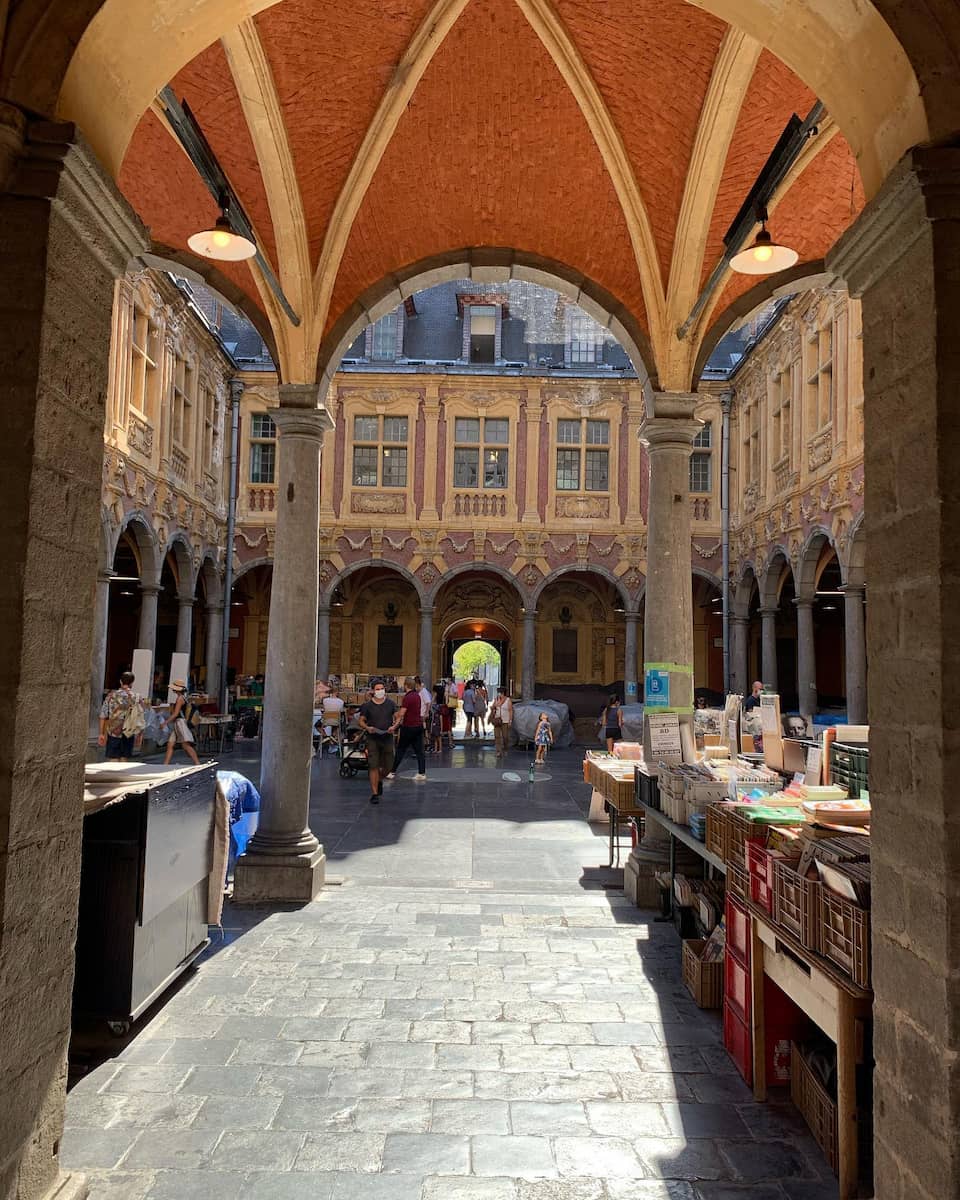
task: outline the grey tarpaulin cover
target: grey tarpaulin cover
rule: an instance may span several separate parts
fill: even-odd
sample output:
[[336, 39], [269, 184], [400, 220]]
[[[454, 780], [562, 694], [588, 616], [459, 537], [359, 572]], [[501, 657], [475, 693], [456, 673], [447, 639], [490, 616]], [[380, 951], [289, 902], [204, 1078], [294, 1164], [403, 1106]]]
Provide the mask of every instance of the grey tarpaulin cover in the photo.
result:
[[517, 740], [532, 742], [541, 712], [546, 712], [549, 717], [554, 740], [554, 746], [566, 748], [573, 744], [574, 734], [567, 705], [553, 700], [538, 700], [529, 702], [515, 702], [513, 706], [513, 719], [512, 730]]

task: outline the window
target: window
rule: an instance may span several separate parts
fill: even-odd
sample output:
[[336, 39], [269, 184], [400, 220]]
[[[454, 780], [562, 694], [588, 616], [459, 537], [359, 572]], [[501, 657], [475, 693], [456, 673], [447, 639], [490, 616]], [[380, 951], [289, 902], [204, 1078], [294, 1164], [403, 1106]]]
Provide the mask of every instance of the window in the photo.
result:
[[506, 489], [508, 482], [508, 449], [504, 448], [509, 442], [509, 420], [505, 418], [483, 418], [465, 418], [457, 417], [454, 426], [454, 486], [458, 488], [473, 488], [481, 486], [485, 489]]
[[250, 482], [257, 484], [273, 484], [275, 480], [276, 458], [276, 428], [272, 419], [267, 413], [253, 413], [251, 420], [250, 472]]
[[[609, 459], [610, 423], [606, 420], [584, 419], [559, 419], [557, 426], [557, 459], [556, 486], [558, 491], [609, 491]], [[583, 446], [583, 475], [581, 481], [581, 446]]]
[[578, 635], [576, 629], [562, 628], [553, 630], [552, 663], [553, 673], [574, 674], [578, 672]]
[[151, 421], [157, 419], [157, 407], [156, 403], [159, 374], [157, 367], [157, 330], [151, 325], [147, 313], [134, 305], [132, 328], [130, 406]]
[[488, 363], [493, 364], [496, 360], [496, 333], [498, 310], [497, 305], [470, 305], [469, 310], [469, 362], [474, 363]]
[[791, 454], [792, 438], [792, 373], [789, 367], [778, 373], [773, 382], [772, 395], [773, 410], [772, 415], [771, 444], [772, 457], [775, 463], [789, 459]]
[[603, 341], [603, 331], [596, 321], [581, 309], [574, 306], [568, 306], [565, 313], [565, 360], [569, 365], [592, 364], [599, 360]]
[[216, 419], [216, 395], [209, 387], [200, 387], [200, 403], [203, 422], [202, 448], [202, 467], [208, 473], [212, 472], [215, 446], [217, 436]]
[[174, 363], [173, 379], [172, 438], [175, 445], [182, 450], [189, 452], [191, 445], [191, 436], [194, 413], [193, 407], [196, 392], [195, 373], [191, 365], [183, 358], [176, 356]]
[[367, 356], [372, 360], [379, 361], [392, 361], [397, 359], [399, 322], [398, 313], [396, 310], [381, 318], [371, 326], [370, 343]]
[[833, 414], [833, 322], [829, 317], [825, 325], [812, 334], [807, 343], [807, 408], [811, 429], [815, 432], [821, 430], [831, 422]]
[[693, 443], [694, 450], [691, 454], [689, 472], [689, 491], [693, 493], [712, 493], [712, 423], [706, 421], [695, 437]]
[[408, 417], [368, 416], [354, 417], [353, 478], [353, 487], [406, 487], [408, 466]]
[[378, 625], [377, 654], [377, 669], [400, 670], [403, 665], [403, 625]]

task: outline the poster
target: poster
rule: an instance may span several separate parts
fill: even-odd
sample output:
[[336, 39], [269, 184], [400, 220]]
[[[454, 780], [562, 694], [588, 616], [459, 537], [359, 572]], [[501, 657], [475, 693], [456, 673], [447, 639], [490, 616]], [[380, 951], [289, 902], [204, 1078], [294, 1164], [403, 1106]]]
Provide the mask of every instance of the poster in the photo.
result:
[[682, 746], [678, 714], [655, 714], [649, 714], [649, 737], [653, 760], [671, 765], [679, 764], [682, 760]]
[[645, 671], [645, 697], [644, 701], [646, 709], [665, 709], [670, 707], [670, 675], [668, 671], [648, 667]]

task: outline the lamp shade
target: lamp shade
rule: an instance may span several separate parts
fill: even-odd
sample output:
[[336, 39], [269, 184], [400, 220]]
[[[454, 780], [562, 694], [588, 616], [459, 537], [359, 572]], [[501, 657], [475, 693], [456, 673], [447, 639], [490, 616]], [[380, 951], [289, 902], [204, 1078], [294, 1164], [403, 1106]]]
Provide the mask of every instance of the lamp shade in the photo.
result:
[[254, 257], [257, 252], [256, 245], [245, 237], [233, 231], [225, 215], [221, 215], [212, 229], [203, 230], [188, 237], [188, 247], [199, 255], [210, 259], [224, 261], [241, 261]]
[[751, 245], [734, 256], [730, 261], [730, 268], [739, 273], [750, 275], [764, 275], [773, 274], [793, 266], [798, 260], [799, 254], [791, 248], [774, 243], [766, 228], [762, 228]]

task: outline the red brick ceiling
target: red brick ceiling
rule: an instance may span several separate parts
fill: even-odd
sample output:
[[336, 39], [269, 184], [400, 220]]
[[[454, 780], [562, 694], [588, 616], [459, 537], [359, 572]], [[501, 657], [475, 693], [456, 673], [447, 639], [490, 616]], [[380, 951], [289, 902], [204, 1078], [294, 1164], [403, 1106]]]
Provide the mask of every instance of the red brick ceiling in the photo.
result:
[[[647, 324], [635, 254], [617, 194], [573, 94], [514, 0], [471, 0], [436, 52], [397, 126], [352, 226], [327, 315], [327, 328], [367, 288], [410, 262], [467, 246], [501, 245], [563, 262], [612, 293], [643, 325]], [[554, 0], [554, 5], [609, 111], [648, 211], [660, 279], [668, 277], [683, 190], [703, 101], [726, 26], [700, 9], [677, 0]], [[332, 212], [359, 147], [398, 64], [429, 9], [429, 0], [282, 0], [254, 20], [273, 74], [299, 182], [312, 261], [316, 266]], [[216, 43], [180, 71], [171, 86], [189, 102], [254, 223], [264, 252], [276, 267], [274, 230], [253, 144], [224, 52]], [[710, 271], [722, 251], [722, 237], [792, 111], [805, 116], [815, 97], [780, 61], [764, 51], [746, 96], [714, 205], [703, 275]], [[215, 206], [182, 152], [149, 111], [130, 142], [119, 184], [160, 242], [184, 248], [187, 236], [214, 218]], [[772, 218], [772, 231], [809, 259], [820, 258], [864, 203], [859, 177], [845, 140], [838, 134], [784, 198]], [[242, 263], [223, 271], [260, 304], [250, 267]], [[717, 314], [753, 282], [734, 278], [726, 285]]]

